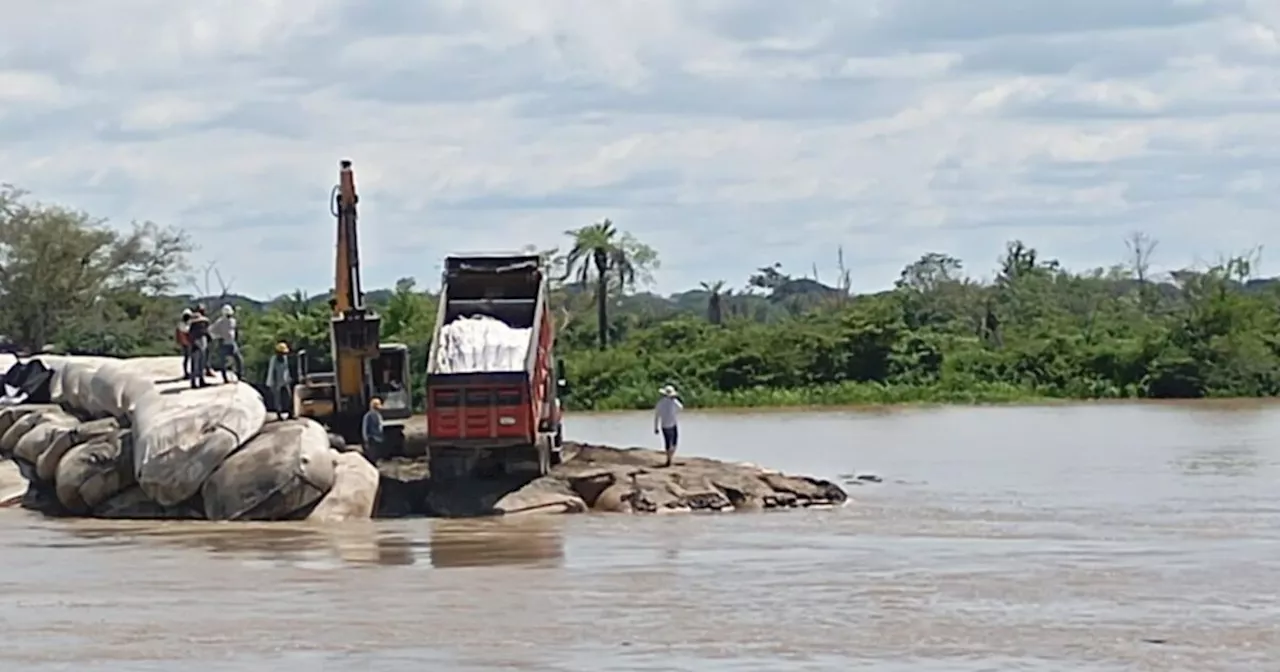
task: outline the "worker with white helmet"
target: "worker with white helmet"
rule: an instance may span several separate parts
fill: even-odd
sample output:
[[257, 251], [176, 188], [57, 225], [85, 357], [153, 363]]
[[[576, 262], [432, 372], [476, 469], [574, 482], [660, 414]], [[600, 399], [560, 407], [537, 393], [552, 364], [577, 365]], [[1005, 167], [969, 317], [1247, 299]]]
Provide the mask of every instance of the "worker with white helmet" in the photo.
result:
[[238, 381], [242, 379], [244, 364], [237, 339], [237, 322], [234, 309], [230, 304], [224, 304], [221, 308], [219, 317], [210, 325], [210, 334], [217, 342], [216, 351], [218, 358], [218, 368], [221, 372], [224, 383], [229, 382], [228, 371], [228, 358], [234, 363], [236, 379]]

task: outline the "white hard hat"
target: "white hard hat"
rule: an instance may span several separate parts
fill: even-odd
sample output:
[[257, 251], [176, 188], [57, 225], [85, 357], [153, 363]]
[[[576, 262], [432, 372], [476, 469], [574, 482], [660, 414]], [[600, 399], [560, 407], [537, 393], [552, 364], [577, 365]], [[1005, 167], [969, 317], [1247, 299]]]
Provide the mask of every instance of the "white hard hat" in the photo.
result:
[[232, 306], [228, 304], [226, 304], [221, 307], [221, 313], [226, 316], [229, 316], [233, 314], [234, 310]]

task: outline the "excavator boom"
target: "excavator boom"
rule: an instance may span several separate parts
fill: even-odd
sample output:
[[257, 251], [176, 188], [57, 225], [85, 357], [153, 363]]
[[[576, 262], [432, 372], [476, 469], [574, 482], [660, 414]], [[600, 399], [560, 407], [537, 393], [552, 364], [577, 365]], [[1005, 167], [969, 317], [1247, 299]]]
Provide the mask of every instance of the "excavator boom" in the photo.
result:
[[360, 270], [358, 223], [358, 197], [351, 160], [339, 162], [339, 177], [331, 195], [331, 214], [336, 218], [336, 235], [333, 297], [331, 301], [330, 341], [333, 371], [307, 372], [305, 353], [299, 352], [300, 383], [294, 394], [294, 413], [320, 421], [350, 444], [361, 441], [360, 423], [371, 398], [377, 396], [383, 399], [384, 433], [402, 436], [402, 421], [413, 411], [408, 348], [401, 344], [380, 342], [381, 317], [365, 304]]
[[333, 213], [337, 220], [337, 236], [333, 311], [337, 316], [353, 309], [363, 308], [362, 292], [359, 263], [358, 225], [358, 200], [351, 160], [340, 161], [339, 183], [335, 188]]
[[351, 161], [340, 161], [339, 182], [335, 188], [333, 213], [337, 221], [335, 280], [331, 326], [332, 353], [338, 391], [337, 412], [347, 414], [362, 414], [367, 400], [364, 392], [367, 387], [365, 361], [378, 358], [379, 352], [380, 316], [364, 306], [360, 273], [357, 225], [358, 198]]

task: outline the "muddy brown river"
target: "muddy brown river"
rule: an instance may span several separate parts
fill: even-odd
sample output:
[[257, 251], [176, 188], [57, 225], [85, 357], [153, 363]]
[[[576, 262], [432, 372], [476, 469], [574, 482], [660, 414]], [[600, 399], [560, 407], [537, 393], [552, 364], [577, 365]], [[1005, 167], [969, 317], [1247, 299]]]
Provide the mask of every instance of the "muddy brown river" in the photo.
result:
[[[885, 476], [883, 485], [850, 486], [853, 502], [842, 510], [756, 514], [632, 516], [595, 515], [524, 521], [391, 521], [317, 529], [285, 524], [123, 524], [49, 520], [17, 510], [0, 510], [0, 670], [85, 672], [343, 670], [674, 670], [723, 671], [878, 670], [882, 671], [1267, 670], [1280, 664], [1280, 405], [1189, 404], [685, 415], [684, 451], [830, 477], [867, 470]], [[631, 445], [653, 443], [647, 414], [573, 416], [571, 437]]]

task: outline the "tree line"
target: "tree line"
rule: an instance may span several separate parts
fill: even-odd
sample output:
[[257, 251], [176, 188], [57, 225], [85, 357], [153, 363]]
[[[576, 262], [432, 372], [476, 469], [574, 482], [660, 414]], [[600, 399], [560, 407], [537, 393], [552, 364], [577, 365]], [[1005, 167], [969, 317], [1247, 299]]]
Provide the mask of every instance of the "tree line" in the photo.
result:
[[[841, 258], [834, 282], [821, 283], [816, 270], [797, 278], [775, 263], [754, 270], [739, 289], [716, 279], [669, 298], [642, 291], [659, 267], [658, 252], [607, 220], [568, 231], [563, 247], [544, 250], [569, 383], [566, 402], [573, 409], [647, 408], [660, 385], [675, 384], [694, 406], [1000, 401], [1039, 398], [1184, 398], [1277, 395], [1280, 384], [1280, 283], [1254, 277], [1255, 252], [1156, 278], [1150, 269], [1157, 242], [1137, 234], [1128, 239], [1125, 257], [1113, 267], [1073, 271], [1021, 241], [1008, 242], [989, 281], [972, 278], [959, 258], [932, 251], [905, 267], [889, 292], [853, 293]], [[34, 201], [20, 190], [0, 188], [0, 330], [12, 349], [33, 352], [49, 347], [65, 352], [127, 356], [173, 353], [173, 329], [180, 309], [196, 300], [239, 306], [248, 375], [260, 377], [276, 340], [307, 351], [313, 368], [328, 367], [328, 297], [297, 292], [262, 303], [221, 291], [194, 297], [177, 292], [190, 282], [193, 247], [184, 232], [146, 222], [115, 229], [81, 211]], [[383, 318], [383, 339], [408, 344], [420, 377], [434, 324], [437, 296], [406, 277], [389, 290], [368, 294]]]

